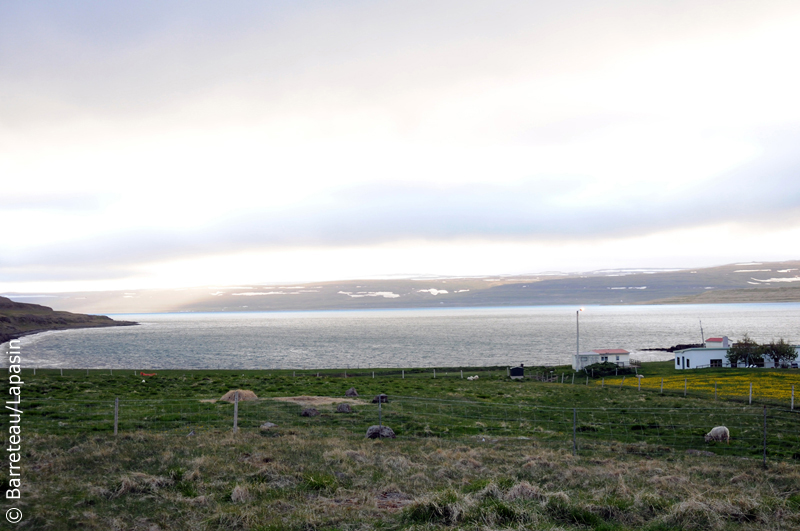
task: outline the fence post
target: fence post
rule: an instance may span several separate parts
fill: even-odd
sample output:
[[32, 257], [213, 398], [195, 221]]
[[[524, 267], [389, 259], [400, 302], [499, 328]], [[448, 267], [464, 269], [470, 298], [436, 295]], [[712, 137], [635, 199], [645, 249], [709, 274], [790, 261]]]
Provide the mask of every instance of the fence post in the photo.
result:
[[572, 378], [572, 385], [574, 385], [575, 375], [575, 373], [573, 373]]
[[763, 407], [763, 423], [764, 421], [763, 428], [763, 466], [766, 468], [767, 437], [767, 412], [765, 404]]
[[234, 401], [234, 418], [233, 429], [234, 433], [236, 433], [238, 429], [238, 410], [239, 396], [239, 392], [237, 391], [235, 392]]
[[[402, 379], [404, 379], [404, 370], [400, 371], [402, 372]], [[462, 379], [463, 377], [463, 370], [462, 372]]]
[[60, 370], [60, 374], [63, 378], [63, 368], [61, 368]]
[[434, 367], [433, 372], [433, 379], [437, 378], [436, 377], [436, 372]]
[[620, 387], [620, 389], [622, 389], [624, 385], [625, 377], [626, 376], [623, 376]]
[[637, 386], [637, 390], [640, 391], [641, 389], [641, 378], [637, 378], [638, 382]]
[[661, 379], [660, 393], [663, 394], [663, 376]]
[[601, 385], [601, 389], [605, 388], [604, 387], [604, 376], [602, 379]]
[[684, 397], [688, 396], [687, 395], [688, 383], [687, 384], [688, 380], [689, 379], [685, 379], [684, 393]]
[[793, 412], [794, 408], [794, 395], [795, 387], [796, 386], [792, 385], [791, 398], [791, 408], [790, 408]]
[[576, 435], [577, 413], [577, 409], [573, 407], [573, 455], [577, 455]]
[[717, 400], [717, 381], [715, 381], [715, 400]]
[[374, 380], [375, 376], [375, 372], [373, 371], [372, 371], [372, 377]]
[[34, 366], [33, 371], [33, 372], [34, 377], [36, 373], [36, 369]]
[[[379, 393], [378, 397], [379, 411], [379, 427], [382, 432], [382, 403], [383, 401]], [[380, 430], [379, 432], [379, 438], [380, 436]]]
[[118, 424], [119, 402], [119, 397], [115, 398], [114, 411], [114, 435], [116, 436], [118, 433]]
[[752, 382], [750, 382], [749, 389], [749, 403], [751, 406], [752, 402]]
[[113, 368], [111, 368], [110, 371], [110, 375], [113, 376]]
[[587, 374], [586, 380], [586, 384], [588, 387], [588, 382], [589, 378]]
[[461, 378], [462, 380], [463, 378], [463, 368], [460, 372]]

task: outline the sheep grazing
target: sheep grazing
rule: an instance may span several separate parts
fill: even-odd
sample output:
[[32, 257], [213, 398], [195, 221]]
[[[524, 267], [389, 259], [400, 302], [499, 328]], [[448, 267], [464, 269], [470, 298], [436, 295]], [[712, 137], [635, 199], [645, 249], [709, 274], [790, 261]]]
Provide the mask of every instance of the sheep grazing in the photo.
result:
[[723, 426], [719, 426], [712, 429], [709, 433], [705, 435], [705, 442], [717, 441], [721, 442], [724, 441], [729, 445], [730, 437], [730, 433], [727, 427]]
[[475, 376], [471, 376], [467, 377], [467, 380], [473, 381], [479, 378], [478, 375], [473, 375]]

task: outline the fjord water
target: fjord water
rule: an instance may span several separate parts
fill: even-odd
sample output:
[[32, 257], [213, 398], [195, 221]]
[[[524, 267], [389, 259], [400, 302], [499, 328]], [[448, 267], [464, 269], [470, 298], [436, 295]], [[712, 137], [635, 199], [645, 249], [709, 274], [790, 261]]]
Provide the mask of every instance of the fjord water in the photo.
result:
[[[138, 321], [140, 326], [46, 332], [22, 339], [24, 367], [171, 369], [302, 369], [388, 367], [439, 367], [465, 365], [552, 365], [570, 363], [577, 344], [576, 306], [541, 306], [537, 307], [233, 313], [188, 313], [113, 315], [115, 319]], [[580, 315], [580, 345], [582, 351], [600, 348], [624, 348], [641, 361], [673, 359], [667, 352], [640, 352], [645, 348], [656, 348], [701, 341], [700, 319], [707, 337], [725, 335], [738, 339], [746, 333], [760, 342], [782, 337], [794, 343], [800, 342], [800, 304], [796, 303], [587, 307]]]

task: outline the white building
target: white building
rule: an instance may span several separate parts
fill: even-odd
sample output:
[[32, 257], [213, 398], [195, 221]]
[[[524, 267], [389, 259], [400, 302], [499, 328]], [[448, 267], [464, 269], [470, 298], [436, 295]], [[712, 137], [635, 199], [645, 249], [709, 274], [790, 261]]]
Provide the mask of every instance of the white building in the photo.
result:
[[[710, 338], [705, 341], [705, 347], [693, 348], [675, 351], [675, 369], [689, 369], [713, 367], [732, 367], [727, 358], [729, 348], [732, 344], [727, 336]], [[768, 356], [764, 356], [763, 368], [774, 368], [776, 363]], [[800, 357], [800, 346], [795, 346], [796, 351]], [[739, 366], [744, 367], [745, 365], [740, 363]]]
[[574, 370], [581, 370], [587, 366], [597, 363], [609, 362], [614, 363], [621, 367], [625, 367], [630, 365], [629, 352], [622, 349], [597, 349], [591, 351], [573, 355], [573, 362], [572, 366]]

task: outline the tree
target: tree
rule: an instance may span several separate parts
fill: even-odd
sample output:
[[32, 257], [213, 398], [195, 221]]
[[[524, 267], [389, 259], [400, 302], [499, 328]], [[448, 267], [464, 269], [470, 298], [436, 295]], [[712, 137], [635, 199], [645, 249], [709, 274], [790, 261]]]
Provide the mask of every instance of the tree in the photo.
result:
[[772, 341], [768, 345], [764, 345], [764, 353], [769, 356], [773, 360], [776, 367], [787, 365], [796, 359], [798, 356], [794, 346], [786, 342], [781, 338], [778, 342]]
[[732, 366], [741, 363], [748, 365], [763, 361], [764, 348], [749, 337], [746, 333], [742, 340], [733, 344], [728, 350], [726, 357]]

